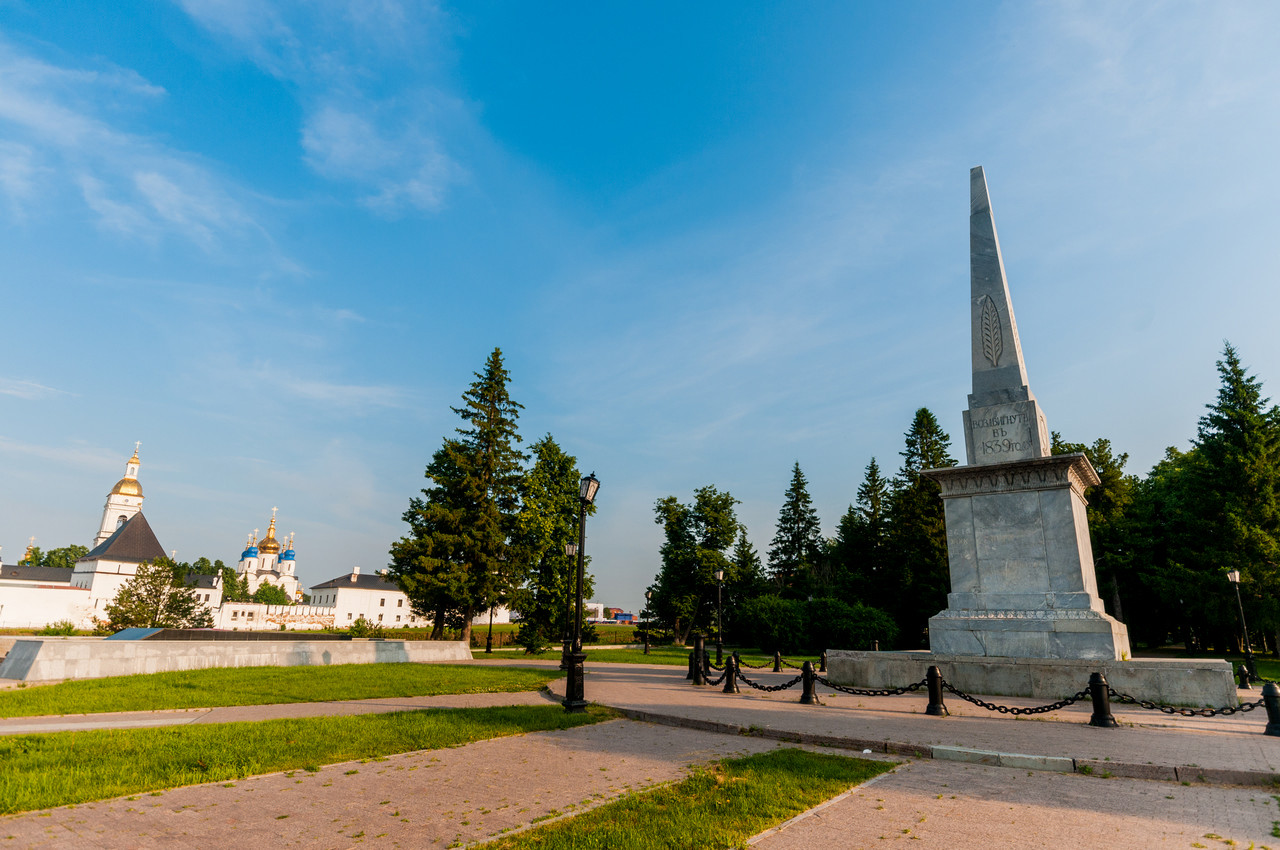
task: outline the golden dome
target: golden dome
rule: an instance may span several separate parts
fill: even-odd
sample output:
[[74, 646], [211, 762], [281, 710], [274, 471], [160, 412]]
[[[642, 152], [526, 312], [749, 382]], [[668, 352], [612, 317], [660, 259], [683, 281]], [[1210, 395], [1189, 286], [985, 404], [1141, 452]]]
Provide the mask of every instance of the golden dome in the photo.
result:
[[281, 550], [281, 546], [274, 536], [275, 522], [275, 517], [273, 516], [270, 522], [266, 535], [261, 542], [257, 543], [260, 554], [279, 554]]
[[133, 496], [141, 498], [144, 496], [139, 482], [135, 478], [124, 477], [116, 484], [111, 491], [111, 495], [118, 495]]

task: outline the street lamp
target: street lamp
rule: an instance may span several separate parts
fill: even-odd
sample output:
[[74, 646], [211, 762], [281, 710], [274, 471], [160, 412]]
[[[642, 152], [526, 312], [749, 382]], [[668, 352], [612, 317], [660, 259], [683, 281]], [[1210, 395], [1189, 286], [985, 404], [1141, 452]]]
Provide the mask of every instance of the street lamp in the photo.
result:
[[722, 590], [724, 574], [724, 569], [717, 568], [713, 573], [713, 577], [717, 583], [717, 629], [716, 652], [716, 666], [723, 666], [722, 647], [722, 639], [723, 635], [722, 622]]
[[1242, 574], [1237, 570], [1230, 570], [1227, 575], [1228, 581], [1234, 585], [1237, 598], [1239, 614], [1244, 638], [1244, 644], [1245, 666], [1251, 679], [1255, 679], [1258, 677], [1249, 639], [1243, 606], [1239, 587]]
[[646, 590], [645, 595], [646, 599], [645, 622], [643, 627], [644, 647], [643, 654], [647, 655], [650, 654], [650, 637], [649, 633], [652, 614], [650, 608], [652, 597], [652, 590]]
[[[560, 669], [568, 671], [570, 650], [572, 639], [572, 628], [571, 624], [573, 609], [572, 578], [571, 574], [566, 596], [565, 627], [563, 635], [563, 645]], [[564, 545], [564, 554], [572, 560], [576, 555], [578, 548], [577, 543], [568, 543]]]
[[584, 696], [584, 669], [585, 655], [582, 651], [581, 628], [583, 597], [585, 535], [586, 514], [595, 497], [600, 485], [599, 480], [592, 474], [581, 479], [579, 497], [580, 502], [579, 537], [577, 546], [576, 604], [573, 625], [573, 639], [569, 659], [566, 694], [563, 704], [566, 712], [578, 713], [586, 711], [587, 703]]

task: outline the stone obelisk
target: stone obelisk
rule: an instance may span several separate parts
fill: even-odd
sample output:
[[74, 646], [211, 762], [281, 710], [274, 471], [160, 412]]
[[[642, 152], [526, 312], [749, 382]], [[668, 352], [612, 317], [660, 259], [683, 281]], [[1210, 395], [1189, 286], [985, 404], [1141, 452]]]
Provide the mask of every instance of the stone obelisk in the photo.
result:
[[1045, 418], [1029, 386], [983, 168], [971, 169], [970, 262], [971, 266], [972, 391], [964, 418], [967, 465], [925, 472], [940, 484], [944, 501], [951, 585], [947, 608], [929, 620], [930, 648], [935, 654], [1065, 659], [1128, 659], [1127, 627], [1107, 615], [1098, 594], [1086, 513], [1085, 489], [1098, 483], [1098, 476], [1084, 454], [1052, 455]]

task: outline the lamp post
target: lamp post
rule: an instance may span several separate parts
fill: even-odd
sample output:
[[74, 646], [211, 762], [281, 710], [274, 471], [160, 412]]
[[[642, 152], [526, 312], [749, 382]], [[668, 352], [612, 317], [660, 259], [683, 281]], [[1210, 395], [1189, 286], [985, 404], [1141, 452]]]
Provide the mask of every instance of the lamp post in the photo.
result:
[[[566, 595], [565, 628], [563, 636], [563, 645], [560, 669], [569, 670], [569, 658], [573, 632], [572, 625], [573, 604], [572, 579], [571, 575]], [[578, 547], [576, 543], [569, 543], [564, 545], [564, 549], [566, 556], [572, 559], [577, 555]]]
[[1227, 575], [1228, 581], [1234, 585], [1237, 598], [1240, 619], [1244, 641], [1245, 666], [1251, 678], [1257, 678], [1256, 666], [1251, 649], [1239, 586], [1242, 574], [1237, 570], [1230, 570]]
[[713, 577], [717, 583], [717, 628], [716, 651], [716, 666], [723, 666], [722, 643], [723, 632], [722, 625], [722, 590], [724, 574], [724, 569], [717, 568], [713, 573]]
[[645, 594], [646, 600], [645, 615], [646, 615], [643, 628], [644, 644], [643, 654], [650, 655], [650, 637], [649, 633], [651, 618], [651, 612], [649, 609], [651, 604], [652, 594], [652, 590], [647, 590]]
[[489, 616], [488, 631], [485, 650], [486, 654], [492, 654], [492, 631], [495, 606], [491, 606]]
[[598, 490], [600, 483], [593, 473], [581, 480], [579, 496], [580, 501], [579, 538], [577, 548], [577, 567], [575, 601], [575, 615], [573, 621], [573, 639], [569, 659], [566, 693], [563, 705], [566, 712], [576, 713], [585, 712], [587, 705], [584, 694], [584, 669], [585, 655], [582, 651], [581, 626], [583, 598], [585, 532], [586, 513]]

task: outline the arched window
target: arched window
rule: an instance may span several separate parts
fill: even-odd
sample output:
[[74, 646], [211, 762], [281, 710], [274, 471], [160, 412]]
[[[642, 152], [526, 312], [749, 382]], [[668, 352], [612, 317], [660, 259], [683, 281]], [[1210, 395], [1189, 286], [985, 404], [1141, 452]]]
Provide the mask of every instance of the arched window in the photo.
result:
[[117, 518], [116, 528], [118, 529], [128, 520], [123, 514]]

